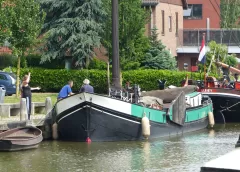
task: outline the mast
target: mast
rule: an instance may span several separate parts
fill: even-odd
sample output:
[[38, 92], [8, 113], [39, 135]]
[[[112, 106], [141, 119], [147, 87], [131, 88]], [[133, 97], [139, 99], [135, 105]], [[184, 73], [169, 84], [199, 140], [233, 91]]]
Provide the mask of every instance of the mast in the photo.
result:
[[120, 83], [120, 73], [119, 56], [119, 35], [118, 24], [119, 26], [118, 19], [118, 0], [112, 0], [112, 86], [115, 88], [121, 88]]

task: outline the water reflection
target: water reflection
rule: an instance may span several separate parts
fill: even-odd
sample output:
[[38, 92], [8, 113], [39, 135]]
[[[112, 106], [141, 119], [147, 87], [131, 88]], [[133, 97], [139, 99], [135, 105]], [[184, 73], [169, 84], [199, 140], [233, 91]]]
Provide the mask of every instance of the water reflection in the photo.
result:
[[152, 141], [132, 142], [119, 142], [93, 143], [89, 144], [85, 143], [53, 141], [46, 141], [42, 143], [38, 149], [11, 153], [6, 152], [0, 153], [0, 171], [21, 172], [45, 172], [58, 172], [91, 171], [164, 171], [164, 172], [168, 171], [172, 172], [177, 171], [199, 171], [201, 166], [206, 162], [210, 160], [218, 157], [228, 152], [234, 148], [240, 133], [240, 125], [238, 124], [224, 126], [220, 125], [210, 130], [204, 130], [182, 136]]

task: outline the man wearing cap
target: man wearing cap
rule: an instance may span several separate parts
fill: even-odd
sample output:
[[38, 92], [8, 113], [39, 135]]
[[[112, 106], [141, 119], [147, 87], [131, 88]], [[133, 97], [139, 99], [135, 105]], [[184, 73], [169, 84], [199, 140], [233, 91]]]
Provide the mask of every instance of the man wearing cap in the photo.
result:
[[81, 87], [79, 92], [81, 93], [82, 92], [94, 93], [94, 88], [90, 85], [90, 81], [87, 79], [86, 78], [83, 82], [83, 83], [82, 87]]

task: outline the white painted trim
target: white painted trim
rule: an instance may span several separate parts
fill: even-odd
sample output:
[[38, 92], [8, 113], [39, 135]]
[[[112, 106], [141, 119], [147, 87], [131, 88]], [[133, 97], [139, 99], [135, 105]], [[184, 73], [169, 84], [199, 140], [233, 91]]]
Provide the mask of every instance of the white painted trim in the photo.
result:
[[202, 94], [207, 95], [222, 95], [235, 97], [240, 98], [240, 95], [230, 93], [226, 93], [214, 92], [209, 92], [205, 93], [207, 92], [202, 92]]
[[[92, 107], [92, 109], [94, 109], [98, 111], [103, 112], [107, 114], [121, 119], [135, 123], [140, 124], [142, 123], [139, 122], [135, 122], [137, 121], [130, 120], [126, 118], [120, 117], [109, 113], [102, 110], [100, 110], [96, 108]], [[59, 123], [62, 119], [63, 119], [69, 116], [77, 111], [78, 111], [86, 107], [91, 107], [87, 105], [85, 106], [83, 106], [83, 107], [76, 110], [66, 115], [58, 120]]]
[[92, 108], [98, 111], [100, 111], [112, 116], [122, 119], [135, 123], [140, 124], [140, 122], [132, 121], [134, 120], [129, 120], [129, 119], [118, 116], [114, 115], [104, 111], [97, 109], [93, 107]]
[[105, 96], [87, 93], [81, 93], [69, 97], [58, 102], [56, 107], [58, 113], [64, 112], [65, 110], [84, 102], [92, 102], [92, 103], [103, 107], [106, 108], [121, 112], [125, 114], [127, 114], [131, 115], [131, 110], [132, 104], [121, 100], [112, 98]]

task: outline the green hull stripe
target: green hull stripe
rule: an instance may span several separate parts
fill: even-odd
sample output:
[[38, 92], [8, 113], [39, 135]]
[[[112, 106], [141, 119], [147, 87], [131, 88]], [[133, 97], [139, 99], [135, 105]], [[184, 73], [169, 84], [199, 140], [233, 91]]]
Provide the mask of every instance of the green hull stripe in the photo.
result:
[[147, 117], [149, 118], [149, 120], [161, 123], [166, 123], [166, 115], [165, 117], [166, 112], [165, 111], [155, 110], [157, 109], [152, 109], [136, 105], [133, 104], [131, 108], [131, 115], [141, 118], [143, 117], [143, 113], [145, 112]]
[[[166, 117], [165, 115], [166, 113], [167, 112], [154, 109], [147, 108], [133, 104], [132, 103], [131, 111], [131, 115], [141, 118], [143, 117], [143, 113], [145, 112], [147, 117], [152, 121], [162, 123], [166, 123]], [[187, 109], [185, 122], [191, 122], [199, 120], [208, 116], [208, 112], [212, 112], [212, 104], [209, 104], [209, 105], [202, 107], [191, 109], [188, 110]], [[170, 110], [170, 118], [172, 121], [171, 108]]]
[[193, 97], [194, 97], [200, 94], [200, 92], [192, 92], [194, 93], [186, 94], [186, 96]]
[[196, 109], [188, 110], [186, 116], [185, 122], [190, 122], [194, 121], [199, 120], [208, 116], [208, 112], [212, 112], [212, 105], [210, 104], [207, 106], [202, 107], [198, 109]]

